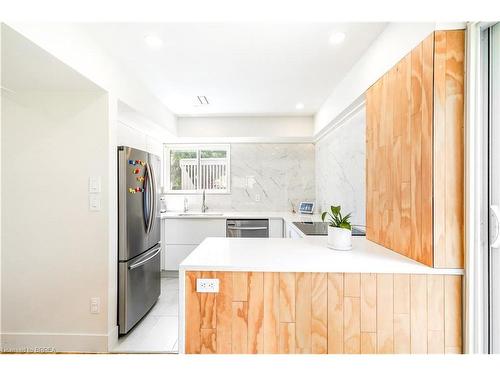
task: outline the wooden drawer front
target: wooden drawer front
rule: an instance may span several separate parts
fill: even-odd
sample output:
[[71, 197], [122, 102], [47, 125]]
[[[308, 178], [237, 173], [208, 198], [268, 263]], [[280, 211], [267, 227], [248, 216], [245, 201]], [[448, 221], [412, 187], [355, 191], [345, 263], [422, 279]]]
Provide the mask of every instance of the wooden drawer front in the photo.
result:
[[167, 244], [199, 244], [207, 237], [225, 237], [226, 223], [226, 219], [168, 219], [164, 220], [165, 230], [165, 239]]
[[[316, 354], [339, 353], [360, 354], [381, 353], [462, 353], [462, 277], [449, 275], [305, 273], [219, 272], [186, 272], [186, 353], [312, 353]], [[220, 282], [219, 294], [200, 294], [195, 291], [197, 278], [218, 278]]]

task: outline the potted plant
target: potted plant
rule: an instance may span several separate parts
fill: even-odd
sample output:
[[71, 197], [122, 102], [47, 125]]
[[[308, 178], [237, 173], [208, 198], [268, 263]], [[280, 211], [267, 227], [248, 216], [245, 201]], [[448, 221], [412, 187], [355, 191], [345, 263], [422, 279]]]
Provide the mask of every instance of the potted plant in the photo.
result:
[[350, 250], [352, 247], [351, 235], [352, 237], [351, 229], [351, 225], [350, 221], [351, 213], [350, 213], [343, 217], [341, 213], [341, 206], [331, 206], [331, 212], [322, 212], [322, 219], [323, 223], [328, 214], [328, 247], [337, 250]]

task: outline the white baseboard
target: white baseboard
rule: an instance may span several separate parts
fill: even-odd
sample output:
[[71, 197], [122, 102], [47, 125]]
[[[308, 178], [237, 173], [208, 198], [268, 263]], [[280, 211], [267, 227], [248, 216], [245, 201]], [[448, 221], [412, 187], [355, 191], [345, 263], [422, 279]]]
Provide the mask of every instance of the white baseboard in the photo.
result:
[[96, 353], [104, 353], [108, 351], [109, 336], [106, 334], [90, 334], [68, 333], [17, 333], [5, 332], [1, 334], [1, 347], [3, 353], [38, 353], [63, 352]]
[[118, 326], [114, 326], [116, 327], [112, 328], [108, 335], [107, 351], [109, 352], [117, 345], [118, 341], [119, 332], [119, 328]]

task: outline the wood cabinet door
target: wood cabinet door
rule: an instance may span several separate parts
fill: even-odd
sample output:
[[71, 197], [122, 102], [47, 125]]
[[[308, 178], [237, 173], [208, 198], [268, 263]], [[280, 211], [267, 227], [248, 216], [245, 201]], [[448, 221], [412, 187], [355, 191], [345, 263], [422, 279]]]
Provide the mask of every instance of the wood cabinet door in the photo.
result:
[[464, 103], [464, 59], [465, 43], [463, 30], [436, 31], [424, 40], [366, 91], [366, 214], [368, 239], [429, 266], [445, 268], [462, 268], [464, 253], [464, 149], [463, 123]]

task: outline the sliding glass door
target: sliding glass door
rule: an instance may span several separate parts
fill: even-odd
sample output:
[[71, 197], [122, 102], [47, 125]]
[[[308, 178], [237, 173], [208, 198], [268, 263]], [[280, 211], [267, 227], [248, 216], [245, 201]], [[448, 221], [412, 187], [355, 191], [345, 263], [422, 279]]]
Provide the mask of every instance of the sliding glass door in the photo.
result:
[[488, 103], [487, 116], [489, 124], [490, 145], [489, 150], [489, 162], [490, 166], [489, 181], [490, 226], [489, 247], [489, 341], [490, 353], [500, 353], [500, 24], [497, 24], [489, 29], [489, 52]]

